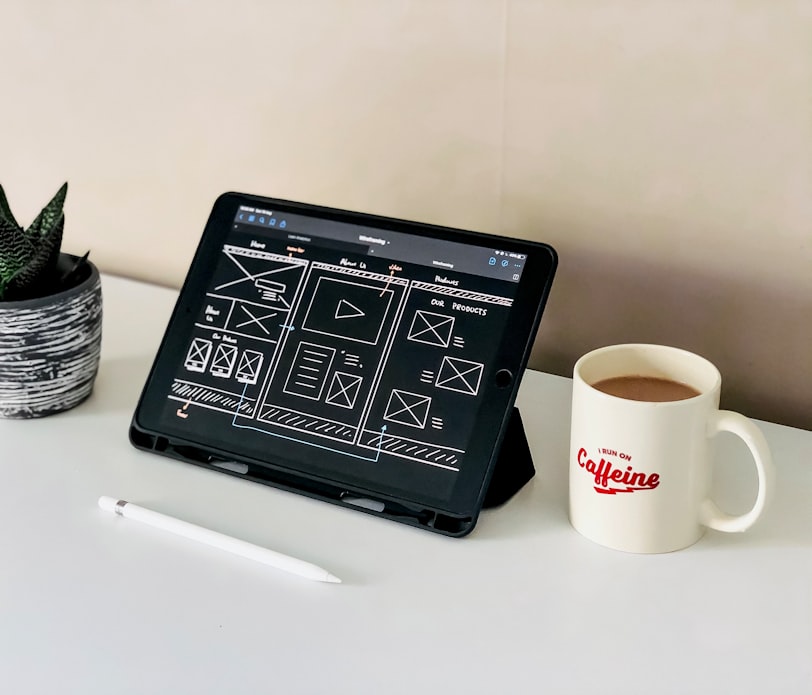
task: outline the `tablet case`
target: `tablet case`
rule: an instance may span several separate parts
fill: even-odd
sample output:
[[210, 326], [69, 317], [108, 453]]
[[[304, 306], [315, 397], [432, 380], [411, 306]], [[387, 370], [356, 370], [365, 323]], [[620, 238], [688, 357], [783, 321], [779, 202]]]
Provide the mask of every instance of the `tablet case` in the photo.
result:
[[[451, 536], [465, 536], [473, 527], [477, 518], [468, 519], [451, 516], [399, 502], [348, 495], [346, 490], [339, 486], [316, 482], [303, 477], [250, 464], [242, 460], [231, 460], [214, 455], [205, 449], [187, 444], [173, 443], [167, 438], [144, 432], [134, 422], [130, 428], [130, 441], [136, 448], [161, 454], [168, 457], [324, 501]], [[535, 476], [535, 469], [519, 410], [513, 407], [508, 424], [490, 480], [486, 482], [487, 488], [482, 507], [488, 509], [501, 506]]]
[[[130, 427], [130, 440], [137, 448], [318, 499], [447, 535], [464, 536], [474, 527], [480, 508], [470, 517], [445, 513], [388, 495], [373, 494], [368, 497], [357, 486], [343, 485], [340, 480], [325, 480], [313, 475], [273, 466], [271, 461], [254, 459], [241, 453], [219, 450], [139, 426], [138, 417], [149, 386], [149, 379]], [[534, 476], [535, 470], [519, 410], [511, 405], [510, 411], [504, 415], [501, 440], [497, 442], [491, 462], [481, 482], [481, 504], [483, 508], [492, 508], [503, 504]], [[508, 383], [519, 383], [521, 372], [508, 375]], [[552, 256], [549, 283], [555, 266], [555, 252], [547, 246]], [[195, 265], [206, 259], [196, 257], [190, 276]], [[539, 319], [546, 295], [546, 290], [538, 314]], [[480, 236], [494, 242], [494, 237]], [[173, 326], [171, 321], [166, 335]]]

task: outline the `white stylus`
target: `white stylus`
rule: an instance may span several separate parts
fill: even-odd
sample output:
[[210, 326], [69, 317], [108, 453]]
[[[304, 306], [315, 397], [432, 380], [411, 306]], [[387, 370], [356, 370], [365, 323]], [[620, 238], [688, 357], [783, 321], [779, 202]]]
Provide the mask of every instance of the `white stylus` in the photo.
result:
[[340, 579], [319, 566], [207, 529], [185, 521], [153, 511], [125, 501], [102, 495], [98, 501], [99, 507], [104, 510], [192, 540], [197, 541], [311, 580], [333, 583], [341, 583]]

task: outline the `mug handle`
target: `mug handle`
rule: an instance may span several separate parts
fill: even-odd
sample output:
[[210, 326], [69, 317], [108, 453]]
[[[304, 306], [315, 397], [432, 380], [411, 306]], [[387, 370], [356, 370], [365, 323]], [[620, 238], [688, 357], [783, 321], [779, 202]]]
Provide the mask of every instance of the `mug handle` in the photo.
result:
[[754, 459], [758, 476], [758, 490], [754, 506], [746, 513], [736, 516], [725, 514], [711, 499], [705, 499], [701, 505], [700, 514], [700, 522], [709, 528], [726, 532], [742, 532], [749, 528], [758, 518], [764, 510], [769, 495], [772, 491], [774, 474], [771, 455], [766, 441], [760, 429], [746, 417], [738, 413], [725, 410], [720, 410], [713, 413], [708, 424], [708, 436], [712, 437], [723, 431], [732, 433], [740, 437], [748, 447]]

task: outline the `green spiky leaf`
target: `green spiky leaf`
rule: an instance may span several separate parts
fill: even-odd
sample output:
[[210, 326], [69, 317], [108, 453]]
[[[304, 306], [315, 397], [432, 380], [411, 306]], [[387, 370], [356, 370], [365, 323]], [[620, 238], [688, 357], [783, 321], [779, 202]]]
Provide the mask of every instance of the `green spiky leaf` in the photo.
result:
[[60, 216], [56, 224], [47, 236], [42, 238], [40, 243], [34, 247], [33, 251], [25, 263], [13, 276], [6, 287], [5, 298], [11, 300], [26, 297], [37, 293], [37, 287], [55, 279], [55, 272], [59, 254], [64, 226], [64, 216]]
[[6, 218], [0, 217], [0, 279], [6, 286], [11, 279], [28, 261], [35, 251], [35, 247], [27, 237], [21, 228]]
[[25, 233], [30, 237], [46, 237], [53, 233], [54, 229], [58, 226], [63, 215], [63, 209], [68, 186], [66, 181], [60, 188], [48, 204], [42, 210]]
[[67, 191], [66, 182], [39, 214], [26, 231], [18, 224], [11, 211], [4, 191], [0, 186], [0, 300], [15, 300], [38, 296], [53, 290], [58, 285], [57, 266], [64, 227], [64, 215], [63, 208]]
[[0, 298], [4, 297], [6, 288], [24, 262], [28, 255], [30, 247], [30, 243], [24, 235], [22, 231], [6, 218], [0, 216]]
[[17, 222], [11, 210], [3, 187], [0, 184], [0, 222], [5, 221], [18, 230], [22, 231], [22, 227]]

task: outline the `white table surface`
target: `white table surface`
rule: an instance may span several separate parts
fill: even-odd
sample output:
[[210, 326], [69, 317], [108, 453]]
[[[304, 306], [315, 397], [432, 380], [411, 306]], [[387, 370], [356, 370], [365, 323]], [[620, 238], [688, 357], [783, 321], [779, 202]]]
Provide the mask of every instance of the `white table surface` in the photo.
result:
[[[693, 548], [667, 555], [635, 556], [604, 549], [579, 536], [567, 523], [566, 482], [570, 380], [534, 372], [526, 374], [519, 399], [538, 475], [503, 508], [484, 512], [472, 536], [452, 539], [132, 449], [127, 438], [129, 421], [176, 296], [173, 291], [106, 276], [103, 281], [105, 307], [102, 362], [93, 397], [74, 410], [42, 420], [0, 422], [0, 693], [29, 693], [388, 693], [812, 693], [812, 433], [760, 422], [772, 448], [777, 471], [777, 490], [767, 515], [748, 533], [735, 536], [710, 531]], [[100, 495], [120, 497], [319, 564], [343, 578], [342, 585], [315, 583], [103, 513], [95, 504]], [[742, 446], [732, 438], [721, 440], [716, 477], [721, 499], [733, 513], [748, 507], [755, 480]]]

